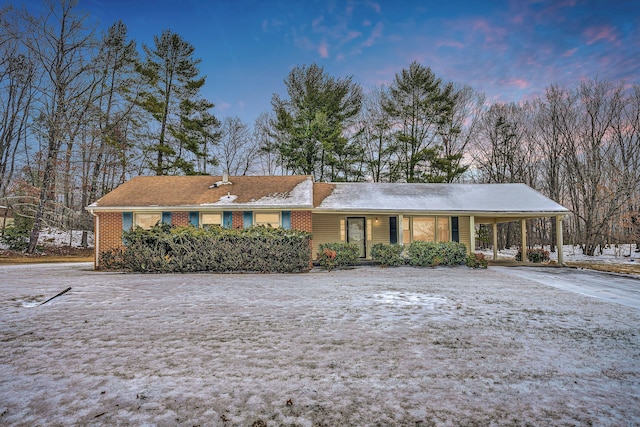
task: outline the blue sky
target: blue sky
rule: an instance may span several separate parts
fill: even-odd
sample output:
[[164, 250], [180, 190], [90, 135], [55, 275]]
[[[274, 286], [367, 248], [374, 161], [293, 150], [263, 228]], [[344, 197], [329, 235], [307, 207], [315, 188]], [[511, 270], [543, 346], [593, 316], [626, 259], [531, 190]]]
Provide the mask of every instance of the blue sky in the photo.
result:
[[[585, 78], [624, 80], [629, 84], [640, 84], [640, 1], [634, 0], [390, 0], [337, 1], [283, 0], [80, 0], [80, 7], [104, 29], [118, 19], [124, 20], [137, 44], [153, 44], [153, 36], [169, 28], [194, 45], [196, 56], [202, 59], [200, 70], [208, 78], [202, 95], [216, 104], [214, 111], [218, 118], [237, 115], [250, 124], [261, 112], [269, 110], [272, 93], [287, 95], [283, 81], [293, 67], [316, 62], [334, 77], [351, 76], [367, 90], [392, 81], [395, 74], [415, 60], [430, 68], [443, 80], [467, 84], [486, 94], [489, 102], [525, 100], [542, 93], [552, 83], [573, 86]], [[29, 0], [32, 8], [40, 0]]]

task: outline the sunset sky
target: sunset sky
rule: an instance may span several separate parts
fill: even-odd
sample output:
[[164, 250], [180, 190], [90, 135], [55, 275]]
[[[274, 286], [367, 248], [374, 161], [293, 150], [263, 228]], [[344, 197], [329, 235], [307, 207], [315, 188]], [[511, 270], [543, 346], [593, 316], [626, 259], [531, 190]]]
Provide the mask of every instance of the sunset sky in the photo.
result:
[[[102, 30], [119, 19], [124, 20], [137, 44], [153, 44], [153, 37], [167, 28], [179, 34], [195, 47], [196, 56], [202, 59], [200, 70], [208, 78], [202, 95], [216, 104], [214, 112], [218, 118], [237, 115], [250, 124], [261, 112], [269, 110], [272, 93], [287, 95], [283, 81], [293, 67], [316, 62], [334, 77], [351, 76], [367, 90], [392, 81], [395, 74], [415, 60], [431, 69], [443, 80], [466, 84], [486, 94], [489, 102], [525, 100], [542, 93], [547, 85], [555, 83], [572, 87], [584, 78], [624, 80], [629, 84], [640, 84], [640, 1], [628, 0], [439, 0], [435, 1], [375, 0], [352, 1], [268, 0], [80, 0], [80, 7]], [[40, 0], [28, 0], [31, 10], [41, 5]]]

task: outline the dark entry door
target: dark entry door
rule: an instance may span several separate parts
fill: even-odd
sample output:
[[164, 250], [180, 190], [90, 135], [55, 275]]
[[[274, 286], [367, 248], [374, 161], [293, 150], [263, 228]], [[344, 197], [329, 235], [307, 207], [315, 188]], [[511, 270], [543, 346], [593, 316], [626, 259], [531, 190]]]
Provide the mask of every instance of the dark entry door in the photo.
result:
[[347, 217], [347, 242], [357, 244], [360, 250], [360, 257], [362, 258], [366, 257], [366, 222], [364, 217]]

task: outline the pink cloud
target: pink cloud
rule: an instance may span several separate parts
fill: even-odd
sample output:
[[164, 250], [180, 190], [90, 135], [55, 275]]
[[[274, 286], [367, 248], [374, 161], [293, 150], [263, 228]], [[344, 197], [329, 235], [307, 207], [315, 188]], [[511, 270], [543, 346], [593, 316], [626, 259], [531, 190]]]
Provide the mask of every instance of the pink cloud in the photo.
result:
[[510, 79], [508, 80], [500, 80], [501, 84], [504, 84], [517, 87], [520, 89], [524, 89], [530, 86], [530, 82], [526, 80], [522, 79]]
[[372, 8], [375, 12], [379, 14], [381, 11], [381, 7], [379, 3], [375, 2], [368, 2], [367, 5], [368, 6]]
[[318, 52], [322, 58], [327, 58], [329, 57], [329, 53], [328, 46], [326, 42], [322, 42], [318, 47]]
[[573, 54], [579, 49], [575, 48], [573, 49], [571, 49], [564, 52], [562, 56], [565, 57], [569, 57], [573, 56]]
[[348, 42], [361, 36], [363, 34], [357, 31], [350, 31], [344, 39], [343, 42]]
[[375, 43], [376, 39], [380, 38], [382, 34], [384, 26], [382, 22], [378, 22], [374, 27], [369, 37], [363, 44], [364, 47], [371, 47]]
[[451, 47], [463, 49], [466, 46], [462, 43], [457, 41], [451, 40], [442, 40], [437, 42], [436, 46], [439, 47]]
[[600, 40], [605, 40], [613, 43], [617, 42], [617, 38], [612, 27], [606, 26], [600, 26], [598, 27], [591, 27], [586, 29], [582, 34], [587, 37], [587, 44], [591, 45], [592, 44]]

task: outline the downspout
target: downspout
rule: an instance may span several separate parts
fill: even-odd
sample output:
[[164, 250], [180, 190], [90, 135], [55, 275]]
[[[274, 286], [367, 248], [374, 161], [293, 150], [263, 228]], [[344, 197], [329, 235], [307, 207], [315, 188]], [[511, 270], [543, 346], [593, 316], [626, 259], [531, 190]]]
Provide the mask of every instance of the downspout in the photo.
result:
[[93, 209], [87, 209], [94, 218], [94, 270], [97, 270], [99, 266], [99, 260], [98, 256], [99, 252], [100, 237], [99, 232], [100, 227], [99, 226], [99, 216], [95, 214]]

